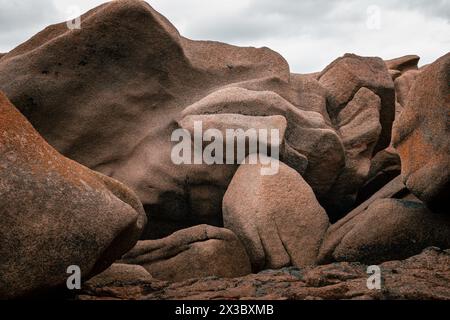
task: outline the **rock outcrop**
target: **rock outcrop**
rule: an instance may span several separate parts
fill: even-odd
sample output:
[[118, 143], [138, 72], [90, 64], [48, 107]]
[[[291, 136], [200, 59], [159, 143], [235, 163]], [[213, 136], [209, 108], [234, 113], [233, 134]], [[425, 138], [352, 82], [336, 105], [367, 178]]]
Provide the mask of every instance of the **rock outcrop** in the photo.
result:
[[402, 182], [402, 177], [398, 176], [370, 198], [328, 229], [320, 250], [319, 263], [329, 263], [333, 261], [356, 261], [369, 264], [375, 264], [390, 260], [400, 260], [419, 253], [427, 247], [432, 246], [450, 247], [450, 218], [445, 214], [433, 213], [421, 202], [409, 192]]
[[450, 52], [422, 71], [418, 76], [411, 89], [407, 102], [394, 127], [393, 144], [401, 157], [402, 174], [404, 182], [408, 189], [432, 209], [448, 213], [448, 208], [450, 196], [450, 142], [448, 138], [450, 134], [449, 120], [450, 110]]
[[233, 231], [241, 240], [247, 250], [252, 264], [253, 270], [274, 269], [292, 265], [300, 267], [316, 263], [319, 248], [326, 230], [329, 224], [327, 214], [317, 201], [313, 191], [300, 175], [293, 169], [280, 162], [278, 172], [273, 175], [261, 175], [264, 164], [248, 164], [248, 158], [246, 163], [241, 165], [235, 175], [224, 197], [223, 204], [223, 212], [224, 226]]
[[[335, 231], [338, 235], [345, 229], [345, 234], [331, 255], [335, 261], [356, 261], [368, 264], [376, 264], [384, 261], [404, 259], [420, 252], [425, 248], [432, 245], [439, 245], [443, 247], [450, 247], [450, 219], [447, 215], [433, 213], [428, 210], [424, 204], [414, 201], [394, 199], [384, 199], [376, 201], [365, 210]], [[330, 233], [329, 237], [333, 238], [336, 234]]]
[[385, 61], [387, 68], [391, 70], [396, 70], [402, 73], [403, 73], [410, 70], [417, 70], [418, 68], [418, 63], [420, 59], [420, 57], [416, 55], [407, 55], [405, 56]]
[[347, 54], [342, 57], [337, 59], [324, 69], [319, 78], [319, 83], [328, 90], [331, 94], [332, 103], [328, 106], [328, 111], [333, 119], [343, 110], [361, 88], [369, 89], [379, 96], [380, 100], [380, 108], [379, 120], [383, 128], [373, 152], [380, 151], [389, 145], [391, 134], [391, 128], [395, 115], [395, 95], [394, 84], [384, 63], [380, 58], [362, 57], [352, 54]]
[[[182, 110], [223, 86], [238, 82], [274, 77], [286, 87], [289, 79], [289, 66], [280, 55], [266, 48], [242, 48], [210, 41], [192, 41], [181, 36], [172, 24], [143, 1], [125, 0], [108, 2], [82, 15], [82, 29], [70, 31], [65, 23], [50, 26], [3, 57], [0, 64], [0, 87], [49, 143], [66, 156], [95, 170], [117, 179], [135, 190], [153, 222], [145, 233], [144, 238], [159, 238], [181, 228], [207, 222], [220, 224], [220, 202], [229, 181], [222, 177], [218, 183], [204, 166], [180, 166], [172, 164], [170, 136], [177, 125]], [[210, 190], [212, 205], [195, 205], [203, 200], [203, 192], [195, 189], [202, 186]], [[216, 175], [227, 175], [219, 171]]]
[[391, 136], [391, 129], [395, 116], [395, 95], [394, 84], [384, 62], [379, 58], [365, 58], [351, 54], [347, 54], [337, 59], [324, 69], [319, 77], [319, 83], [331, 93], [330, 102], [327, 106], [331, 119], [337, 128], [343, 142], [345, 151], [345, 165], [331, 186], [328, 193], [323, 198], [319, 196], [322, 203], [333, 221], [345, 214], [354, 204], [359, 190], [364, 184], [368, 176], [370, 167], [370, 161], [373, 155], [389, 145]]
[[[239, 47], [212, 41], [193, 41], [181, 36], [175, 27], [143, 0], [118, 0], [103, 4], [81, 16], [82, 29], [70, 29], [66, 23], [53, 24], [0, 58], [0, 128], [0, 298], [13, 298], [60, 293], [68, 276], [68, 266], [80, 266], [83, 282], [101, 272], [86, 284], [80, 299], [230, 298], [328, 299], [449, 298], [448, 253], [434, 248], [407, 260], [429, 246], [450, 248], [449, 190], [450, 166], [449, 114], [450, 52], [428, 66], [418, 67], [419, 56], [411, 55], [390, 60], [347, 54], [334, 60], [322, 71], [309, 74], [294, 74], [282, 56], [267, 48]], [[383, 291], [367, 291], [365, 264], [380, 264], [384, 272]]]
[[352, 228], [344, 228], [345, 225], [353, 227], [353, 219], [361, 215], [371, 205], [376, 201], [383, 199], [404, 199], [409, 193], [402, 181], [402, 177], [398, 176], [390, 182], [368, 199], [362, 203], [344, 217], [329, 227], [323, 241], [318, 257], [319, 263], [329, 263], [335, 260], [332, 255], [335, 249], [339, 244], [347, 233]]
[[357, 197], [356, 204], [358, 205], [368, 199], [379, 190], [381, 189], [392, 180], [400, 175], [401, 169], [400, 158], [394, 148], [390, 147], [377, 153], [371, 160], [369, 173], [363, 187], [360, 188]]
[[193, 278], [217, 276], [230, 278], [246, 275], [251, 273], [250, 262], [245, 250], [241, 243], [234, 233], [229, 230], [205, 225], [201, 225], [178, 231], [164, 239], [139, 241], [135, 247], [122, 258], [121, 263], [142, 265], [154, 278], [164, 280], [181, 281]]
[[131, 248], [139, 238], [146, 222], [146, 217], [141, 204], [133, 192], [119, 182], [95, 172], [59, 154], [41, 138], [31, 125], [14, 107], [0, 91], [0, 271], [0, 298], [13, 298], [43, 294], [64, 285], [68, 277], [67, 270], [69, 266], [74, 265], [80, 267], [82, 279], [86, 279], [103, 270]]
[[[370, 170], [365, 183], [363, 187], [359, 189], [356, 203], [357, 205], [364, 201], [379, 190], [386, 184], [400, 174], [401, 167], [400, 158], [395, 149], [393, 147], [391, 138], [391, 144], [385, 149], [378, 152], [371, 160]], [[409, 55], [386, 61], [385, 62], [394, 81], [395, 93], [395, 119], [398, 119], [407, 101], [410, 90], [417, 76], [420, 72], [418, 65], [420, 58], [416, 55]]]
[[339, 129], [345, 150], [346, 166], [341, 172], [332, 186], [325, 202], [329, 213], [336, 212], [343, 214], [354, 205], [359, 191], [369, 177], [371, 165], [371, 160], [374, 149], [379, 139], [382, 128], [379, 117], [381, 105], [380, 98], [369, 89], [363, 87], [358, 90], [353, 98], [347, 105], [338, 115], [336, 119]]
[[[172, 24], [143, 1], [122, 0], [109, 2], [82, 15], [82, 29], [70, 31], [65, 23], [50, 26], [26, 42], [6, 54], [0, 61], [0, 87], [46, 140], [64, 155], [90, 168], [123, 182], [137, 193], [151, 221], [143, 235], [144, 239], [160, 238], [180, 229], [204, 223], [221, 226], [221, 200], [238, 166], [176, 165], [171, 160], [171, 135], [188, 116], [224, 113], [247, 116], [284, 116], [288, 122], [280, 158], [301, 174], [314, 191], [319, 201], [335, 220], [350, 210], [367, 172], [367, 165], [372, 153], [388, 146], [394, 111], [394, 87], [389, 72], [381, 59], [347, 55], [334, 62], [320, 74], [312, 75], [291, 74], [287, 62], [277, 53], [267, 48], [244, 48], [211, 41], [192, 41], [181, 36]], [[365, 115], [372, 124], [366, 133], [357, 116], [342, 129], [352, 128], [344, 147], [340, 129], [335, 127], [339, 110], [354, 109], [359, 100], [350, 103], [359, 89], [371, 92], [370, 102], [380, 99], [378, 111], [372, 108]], [[346, 178], [351, 182], [350, 188], [339, 191], [343, 198], [336, 213], [332, 214], [335, 192]], [[348, 142], [359, 136], [365, 139], [360, 145]], [[248, 125], [258, 125], [255, 118]]]
[[420, 74], [420, 71], [416, 70], [409, 70], [397, 78], [394, 83], [395, 85], [396, 95], [396, 99], [402, 108], [406, 105], [411, 88], [413, 85], [416, 79], [418, 74]]

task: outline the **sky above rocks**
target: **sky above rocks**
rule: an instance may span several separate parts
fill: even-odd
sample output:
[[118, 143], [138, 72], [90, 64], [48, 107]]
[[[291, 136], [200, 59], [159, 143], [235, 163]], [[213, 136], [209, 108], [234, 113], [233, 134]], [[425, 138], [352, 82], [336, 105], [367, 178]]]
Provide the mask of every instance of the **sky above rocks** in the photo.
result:
[[[427, 64], [450, 51], [450, 0], [337, 0], [333, 1], [321, 0], [207, 0], [148, 0], [147, 2], [170, 20], [185, 37], [201, 40], [214, 40], [242, 46], [268, 47], [282, 54], [289, 63], [292, 72], [303, 73], [319, 71], [336, 58], [348, 52], [366, 56], [378, 56], [388, 59], [408, 54], [417, 54], [422, 57], [421, 64]], [[99, 0], [0, 0], [0, 52], [7, 52], [26, 40], [50, 24], [68, 20], [104, 2]]]

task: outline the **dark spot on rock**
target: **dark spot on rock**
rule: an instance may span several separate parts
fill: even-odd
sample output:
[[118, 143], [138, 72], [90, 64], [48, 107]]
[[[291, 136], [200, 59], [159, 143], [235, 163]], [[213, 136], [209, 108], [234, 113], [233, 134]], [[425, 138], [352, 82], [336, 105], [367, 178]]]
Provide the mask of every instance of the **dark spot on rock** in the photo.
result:
[[423, 208], [424, 207], [423, 203], [417, 202], [417, 201], [399, 200], [406, 208], [417, 209]]

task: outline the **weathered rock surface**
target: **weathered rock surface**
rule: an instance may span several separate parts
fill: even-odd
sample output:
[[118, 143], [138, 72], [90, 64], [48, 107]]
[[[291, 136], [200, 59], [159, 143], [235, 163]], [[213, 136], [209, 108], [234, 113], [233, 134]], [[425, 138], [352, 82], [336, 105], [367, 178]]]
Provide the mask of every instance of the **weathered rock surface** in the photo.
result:
[[319, 78], [319, 83], [330, 92], [329, 102], [327, 106], [330, 117], [342, 140], [345, 152], [345, 164], [339, 171], [336, 177], [325, 195], [318, 194], [319, 200], [326, 210], [331, 220], [335, 221], [343, 216], [353, 207], [360, 189], [368, 178], [371, 158], [375, 154], [389, 145], [391, 136], [391, 128], [395, 115], [395, 95], [394, 84], [385, 64], [381, 59], [360, 57], [352, 54], [347, 54], [337, 59], [324, 69]]
[[344, 217], [329, 227], [323, 241], [319, 254], [319, 263], [329, 263], [335, 260], [332, 255], [335, 249], [339, 244], [347, 233], [353, 226], [353, 219], [359, 216], [371, 205], [377, 200], [386, 199], [403, 199], [410, 193], [402, 181], [402, 177], [398, 176], [353, 210]]
[[336, 120], [345, 150], [346, 162], [345, 167], [338, 176], [325, 200], [325, 205], [328, 209], [328, 214], [332, 216], [345, 214], [350, 207], [354, 204], [359, 190], [367, 179], [370, 171], [372, 154], [377, 143], [382, 129], [379, 118], [381, 103], [380, 98], [369, 89], [363, 87], [358, 90], [353, 98], [347, 105], [338, 115]]
[[[448, 215], [432, 213], [421, 203], [413, 201], [394, 199], [384, 199], [376, 201], [350, 223], [352, 227], [343, 238], [332, 254], [335, 261], [357, 261], [369, 264], [375, 264], [383, 261], [404, 259], [420, 252], [428, 246], [438, 246], [450, 249], [450, 219]], [[351, 228], [347, 225], [343, 225], [344, 229]]]
[[[267, 48], [244, 48], [211, 41], [192, 41], [181, 36], [172, 24], [143, 1], [123, 0], [109, 2], [88, 12], [81, 17], [83, 28], [70, 31], [65, 23], [50, 26], [0, 59], [0, 87], [46, 140], [64, 155], [90, 168], [123, 182], [137, 193], [151, 221], [143, 235], [144, 239], [160, 238], [180, 229], [204, 223], [222, 226], [221, 201], [237, 166], [180, 165], [172, 164], [170, 136], [186, 115], [230, 113], [248, 116], [285, 116], [287, 124], [281, 158], [304, 177], [322, 204], [333, 192], [332, 187], [339, 176], [348, 178], [353, 185], [341, 195], [347, 199], [354, 199], [367, 167], [345, 159], [350, 153], [359, 158], [363, 151], [353, 145], [347, 150], [343, 145], [339, 130], [335, 124], [339, 111], [345, 109], [358, 90], [365, 87], [380, 98], [380, 113], [371, 115], [370, 123], [381, 122], [379, 137], [356, 123], [349, 126], [361, 130], [351, 135], [371, 136], [368, 150], [376, 139], [375, 153], [389, 144], [394, 105], [393, 82], [382, 59], [347, 55], [332, 63], [322, 74], [308, 75], [291, 74], [287, 62], [278, 54]], [[350, 201], [346, 201], [337, 218], [351, 208]]]
[[[181, 36], [173, 25], [142, 0], [123, 0], [106, 3], [82, 15], [83, 28], [71, 31], [65, 23], [52, 25], [8, 53], [0, 54], [0, 87], [25, 117], [0, 92], [0, 275], [0, 298], [24, 297], [61, 288], [67, 278], [66, 267], [79, 264], [84, 281], [104, 270], [119, 258], [123, 259], [86, 283], [82, 299], [97, 298], [281, 298], [304, 299], [313, 298], [449, 298], [449, 254], [432, 248], [406, 261], [393, 261], [382, 264], [386, 271], [383, 291], [368, 291], [365, 286], [365, 264], [408, 258], [429, 246], [450, 247], [449, 187], [450, 173], [449, 107], [450, 53], [429, 65], [418, 68], [419, 56], [411, 55], [390, 60], [346, 54], [332, 62], [321, 73], [291, 74], [287, 63], [279, 54], [267, 48], [238, 47], [211, 41], [192, 41]], [[266, 147], [278, 147], [280, 160], [267, 165], [242, 163], [239, 158], [251, 157], [255, 150], [232, 150], [235, 164], [222, 164], [230, 155], [221, 139], [213, 141], [224, 153], [208, 144], [217, 136], [225, 137], [228, 129], [255, 130], [256, 140], [246, 137], [246, 146], [265, 141], [259, 131], [267, 131]], [[179, 128], [188, 133], [189, 163], [174, 162], [172, 134]], [[210, 132], [200, 146], [215, 156], [194, 161], [196, 148], [195, 124], [202, 123], [202, 133]], [[291, 266], [300, 267], [249, 275], [252, 270], [277, 269]], [[272, 129], [279, 131], [279, 141], [272, 141]], [[138, 194], [134, 193], [112, 178], [122, 181]], [[140, 241], [128, 254], [139, 238], [154, 240]], [[312, 265], [339, 261], [332, 265]], [[146, 219], [152, 220], [143, 231]], [[80, 164], [61, 156], [56, 150]]]
[[142, 284], [150, 281], [154, 279], [153, 278], [144, 267], [137, 265], [117, 263], [113, 263], [110, 267], [101, 273], [88, 280], [86, 285], [100, 287], [105, 287], [111, 285], [119, 285], [123, 286], [135, 284]]
[[380, 112], [379, 117], [382, 128], [381, 133], [374, 151], [377, 152], [385, 148], [389, 145], [391, 137], [391, 128], [395, 115], [395, 95], [394, 84], [384, 62], [380, 58], [362, 57], [352, 54], [347, 54], [342, 57], [335, 60], [323, 70], [319, 78], [319, 83], [327, 89], [328, 89], [332, 97], [332, 104], [328, 106], [328, 111], [332, 119], [338, 115], [352, 99], [357, 92], [363, 87], [369, 89], [379, 96], [381, 100]]
[[399, 77], [394, 81], [396, 93], [396, 99], [397, 101], [402, 107], [406, 105], [407, 101], [411, 88], [413, 85], [416, 79], [418, 74], [420, 74], [420, 71], [416, 70], [411, 70], [406, 72]]
[[[183, 118], [179, 123], [180, 127], [186, 130], [190, 133], [192, 139], [201, 138], [201, 136], [195, 137], [203, 132], [207, 141], [201, 142], [204, 146], [203, 153], [209, 157], [206, 160], [207, 164], [219, 163], [220, 164], [232, 162], [237, 164], [244, 160], [251, 153], [257, 153], [258, 151], [269, 155], [272, 150], [276, 150], [278, 157], [280, 150], [284, 151], [281, 147], [284, 141], [287, 123], [285, 118], [279, 115], [271, 116], [247, 116], [239, 114], [208, 114], [204, 115], [189, 115]], [[233, 146], [233, 148], [227, 148], [227, 146]]]
[[429, 211], [426, 206], [416, 198], [410, 196], [401, 182], [401, 177], [397, 177], [372, 197], [330, 228], [327, 233], [320, 251], [319, 262], [326, 263], [333, 261], [356, 261], [369, 264], [375, 264], [385, 261], [397, 259], [404, 259], [420, 252], [428, 246], [438, 246], [450, 249], [450, 218], [445, 214], [439, 214]]
[[[183, 110], [182, 114], [184, 118], [194, 115], [204, 115], [239, 114], [256, 117], [283, 115], [287, 121], [285, 140], [286, 149], [282, 149], [281, 158], [293, 158], [294, 168], [300, 167], [296, 163], [304, 163], [302, 157], [296, 154], [304, 155], [308, 162], [304, 174], [305, 179], [313, 189], [319, 198], [327, 194], [340, 171], [345, 166], [345, 151], [337, 132], [331, 127], [327, 116], [316, 111], [326, 111], [326, 105], [320, 106], [325, 100], [316, 99], [310, 96], [304, 97], [312, 102], [311, 106], [312, 111], [306, 111], [291, 103], [278, 94], [272, 91], [253, 90], [237, 87], [228, 87], [224, 89], [218, 90]], [[312, 93], [319, 95], [324, 93], [311, 84]], [[245, 127], [256, 127], [260, 125], [254, 121]], [[302, 82], [303, 87], [308, 86]], [[295, 96], [290, 98], [295, 100]]]
[[[363, 187], [360, 187], [355, 205], [360, 204], [380, 189], [386, 184], [400, 174], [401, 168], [400, 157], [392, 145], [392, 140], [389, 147], [378, 152], [371, 160], [370, 169]], [[395, 108], [395, 119], [398, 119], [408, 98], [409, 93], [411, 88], [414, 83], [417, 76], [420, 72], [417, 65], [420, 58], [415, 55], [410, 55], [390, 60], [385, 62], [394, 81], [396, 97]]]
[[303, 266], [316, 263], [317, 255], [324, 234], [329, 224], [326, 213], [317, 201], [313, 191], [300, 175], [293, 169], [280, 162], [278, 172], [273, 175], [262, 175], [261, 169], [266, 165], [260, 164], [248, 164], [247, 160], [237, 171], [224, 197], [223, 204], [223, 212], [224, 226], [232, 231], [240, 238], [248, 253], [254, 270], [259, 270], [271, 268], [279, 268], [290, 265]]
[[401, 299], [421, 300], [440, 299], [450, 300], [450, 252], [434, 248], [429, 248], [420, 254], [402, 261], [389, 261], [380, 265], [382, 279], [381, 290], [368, 290], [367, 285], [367, 266], [357, 263], [344, 262], [302, 269], [292, 268], [286, 268], [279, 270], [269, 270], [239, 278], [231, 279], [209, 278], [191, 280], [177, 283], [173, 283], [154, 280], [134, 284], [124, 285], [119, 281], [106, 286], [100, 286], [93, 284], [86, 284], [77, 299], [85, 300], [108, 299], [142, 299], [146, 300], [165, 299], [224, 299], [228, 300], [249, 299], [326, 299], [330, 300], [343, 299], [360, 299], [364, 300]]
[[401, 171], [401, 167], [400, 158], [394, 148], [390, 147], [377, 153], [371, 160], [369, 173], [363, 187], [359, 190], [356, 202], [357, 206], [368, 199], [379, 190], [380, 190], [389, 182], [400, 175]]
[[404, 72], [411, 70], [417, 70], [418, 68], [418, 63], [420, 59], [420, 57], [416, 55], [407, 55], [405, 56], [385, 61], [387, 68], [390, 69], [397, 70], [403, 73]]
[[[357, 205], [364, 201], [390, 181], [399, 175], [401, 167], [400, 158], [392, 145], [392, 140], [391, 144], [385, 149], [378, 152], [371, 160], [370, 169], [363, 187], [359, 189], [357, 199], [355, 204]], [[409, 92], [417, 76], [420, 72], [417, 65], [420, 58], [414, 54], [386, 61], [385, 61], [394, 82], [396, 96], [395, 107], [395, 119], [398, 119], [408, 98]]]
[[410, 91], [408, 100], [394, 127], [393, 144], [400, 156], [402, 167], [402, 174], [405, 184], [410, 191], [434, 210], [441, 211], [448, 214], [448, 208], [450, 196], [450, 129], [449, 125], [450, 105], [450, 52], [426, 68], [418, 75]]
[[395, 79], [397, 79], [400, 75], [401, 77], [402, 72], [397, 70], [390, 69], [388, 70], [390, 75], [391, 75], [392, 80], [395, 81]]
[[234, 233], [229, 230], [205, 225], [200, 225], [195, 227], [178, 231], [164, 239], [139, 241], [135, 247], [122, 258], [121, 262], [124, 263], [141, 265], [155, 278], [163, 280], [180, 281], [194, 278], [215, 276], [224, 277], [237, 277], [251, 273], [250, 262], [245, 250], [241, 243]]
[[[242, 48], [211, 41], [192, 41], [181, 36], [172, 24], [143, 1], [126, 0], [108, 2], [88, 12], [81, 17], [83, 27], [79, 30], [69, 30], [65, 23], [50, 26], [3, 57], [0, 64], [0, 87], [50, 144], [65, 155], [95, 170], [122, 181], [136, 191], [152, 222], [143, 238], [155, 238], [167, 235], [178, 229], [207, 222], [220, 225], [221, 215], [220, 204], [228, 182], [228, 168], [216, 167], [213, 172], [206, 166], [181, 166], [173, 164], [170, 157], [172, 146], [169, 135], [178, 127], [177, 122], [183, 109], [223, 86], [254, 79], [275, 78], [285, 86], [289, 86], [289, 67], [281, 56], [267, 48]], [[203, 205], [204, 192], [196, 187], [209, 189], [210, 205]]]
[[62, 156], [44, 141], [25, 118], [18, 112], [5, 96], [0, 91], [0, 275], [0, 298], [13, 298], [33, 295], [57, 288], [65, 283], [68, 276], [66, 272], [70, 265], [80, 266], [83, 279], [102, 271], [133, 246], [139, 238], [146, 222], [146, 217], [141, 204], [135, 195], [126, 187], [113, 179], [106, 177]]

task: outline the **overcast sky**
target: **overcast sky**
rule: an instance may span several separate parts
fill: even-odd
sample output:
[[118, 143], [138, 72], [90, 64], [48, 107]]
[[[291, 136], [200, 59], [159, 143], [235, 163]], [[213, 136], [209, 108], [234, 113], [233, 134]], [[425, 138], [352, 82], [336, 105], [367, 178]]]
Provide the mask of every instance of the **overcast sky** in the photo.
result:
[[[148, 0], [147, 2], [171, 21], [186, 38], [206, 40], [217, 40], [237, 45], [261, 47], [266, 46], [282, 54], [290, 64], [292, 72], [302, 73], [320, 71], [331, 61], [347, 52], [368, 56], [378, 56], [387, 59], [407, 54], [417, 54], [422, 57], [421, 64], [429, 63], [450, 51], [450, 0], [277, 0]], [[83, 12], [106, 1], [97, 0], [0, 0], [0, 52], [7, 52], [48, 25], [73, 18], [74, 13], [78, 10]]]

